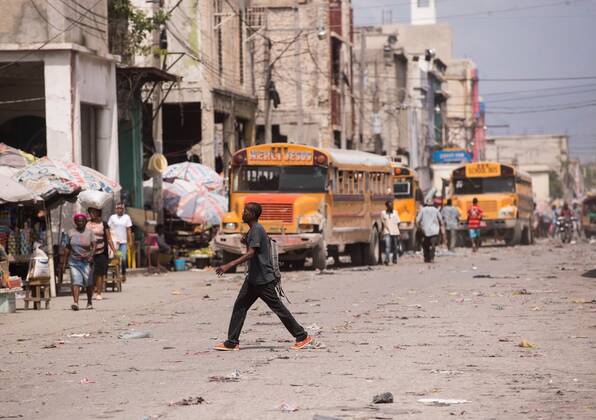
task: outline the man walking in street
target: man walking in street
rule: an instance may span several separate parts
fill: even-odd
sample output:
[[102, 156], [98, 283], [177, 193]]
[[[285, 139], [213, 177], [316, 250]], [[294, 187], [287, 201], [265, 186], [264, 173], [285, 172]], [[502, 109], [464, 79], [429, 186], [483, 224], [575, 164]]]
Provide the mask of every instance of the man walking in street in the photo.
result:
[[393, 207], [393, 200], [387, 200], [385, 204], [387, 209], [381, 214], [382, 226], [382, 233], [385, 244], [385, 259], [384, 261], [385, 265], [389, 265], [390, 255], [391, 253], [393, 265], [397, 263], [399, 252], [399, 244], [400, 236], [399, 225], [400, 221], [398, 212]]
[[472, 206], [468, 209], [467, 216], [467, 223], [469, 231], [469, 236], [472, 242], [472, 249], [475, 253], [479, 247], [481, 243], [480, 238], [480, 231], [481, 223], [483, 216], [483, 212], [478, 204], [478, 200], [475, 196], [472, 201]]
[[234, 305], [229, 327], [227, 340], [215, 346], [215, 350], [224, 351], [239, 350], [239, 337], [248, 311], [258, 298], [262, 299], [279, 318], [297, 342], [289, 348], [296, 350], [301, 349], [312, 343], [313, 339], [306, 332], [281, 301], [276, 289], [276, 285], [279, 280], [275, 276], [271, 256], [269, 238], [264, 228], [258, 221], [262, 211], [261, 204], [251, 202], [246, 204], [243, 214], [243, 221], [249, 225], [250, 229], [246, 237], [247, 252], [235, 260], [216, 268], [216, 273], [219, 277], [232, 268], [248, 261], [248, 272]]
[[448, 199], [446, 205], [442, 208], [441, 213], [443, 219], [445, 224], [446, 234], [447, 238], [446, 239], [449, 252], [450, 251], [454, 251], [456, 244], [457, 230], [459, 223], [460, 214], [458, 209], [452, 206], [452, 199]]
[[108, 221], [108, 224], [112, 233], [112, 237], [120, 258], [122, 274], [122, 282], [126, 281], [126, 270], [128, 263], [128, 250], [133, 248], [132, 229], [132, 222], [130, 216], [125, 213], [125, 207], [123, 203], [118, 203], [116, 206], [116, 214], [111, 215]]
[[431, 263], [434, 261], [435, 253], [435, 248], [439, 241], [439, 235], [443, 229], [443, 221], [440, 212], [433, 204], [432, 199], [428, 199], [416, 217], [416, 224], [421, 229], [423, 236], [422, 244], [424, 257], [424, 262]]

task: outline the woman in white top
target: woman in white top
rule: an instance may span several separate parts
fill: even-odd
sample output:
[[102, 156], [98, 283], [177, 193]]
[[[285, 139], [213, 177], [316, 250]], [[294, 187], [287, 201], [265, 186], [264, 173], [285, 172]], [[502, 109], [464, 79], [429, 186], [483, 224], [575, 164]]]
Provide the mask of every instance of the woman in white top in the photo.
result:
[[116, 213], [110, 217], [108, 222], [111, 232], [113, 241], [120, 255], [123, 279], [123, 281], [126, 281], [126, 270], [128, 262], [127, 260], [128, 250], [133, 245], [132, 234], [132, 222], [130, 216], [125, 213], [125, 208], [123, 203], [116, 204]]

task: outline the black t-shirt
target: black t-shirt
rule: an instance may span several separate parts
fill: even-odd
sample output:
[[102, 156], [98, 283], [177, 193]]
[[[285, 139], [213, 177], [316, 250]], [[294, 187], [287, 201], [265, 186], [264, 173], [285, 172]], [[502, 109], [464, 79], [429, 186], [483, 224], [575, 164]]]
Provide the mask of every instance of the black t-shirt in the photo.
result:
[[265, 230], [259, 223], [255, 223], [248, 232], [246, 240], [248, 248], [252, 248], [256, 251], [254, 255], [249, 261], [248, 274], [247, 279], [249, 283], [256, 285], [263, 285], [275, 280], [274, 272], [270, 258], [269, 240]]

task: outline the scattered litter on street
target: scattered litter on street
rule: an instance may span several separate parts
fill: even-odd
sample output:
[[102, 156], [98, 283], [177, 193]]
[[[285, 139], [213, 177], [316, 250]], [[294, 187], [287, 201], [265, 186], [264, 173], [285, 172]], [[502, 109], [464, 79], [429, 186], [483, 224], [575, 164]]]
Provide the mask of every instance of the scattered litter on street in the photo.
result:
[[394, 402], [394, 398], [392, 393], [390, 392], [385, 392], [381, 394], [379, 394], [374, 396], [372, 402], [375, 404], [385, 404], [392, 403]]
[[169, 402], [169, 406], [182, 406], [199, 405], [207, 401], [202, 397], [189, 397], [178, 401], [171, 401]]
[[341, 420], [341, 419], [337, 417], [333, 417], [329, 416], [315, 414], [312, 420]]
[[469, 401], [462, 399], [451, 399], [429, 398], [423, 398], [418, 400], [418, 402], [419, 402], [426, 405], [435, 406], [447, 406], [459, 404], [463, 404], [469, 402]]
[[525, 348], [536, 348], [536, 345], [532, 343], [527, 340], [523, 339], [518, 345], [518, 347]]
[[235, 370], [235, 371], [227, 375], [215, 375], [209, 376], [209, 382], [237, 382], [239, 381], [241, 376], [239, 370]]
[[80, 383], [83, 384], [94, 384], [97, 383], [93, 380], [91, 380], [87, 378], [84, 378], [80, 380]]
[[90, 337], [90, 334], [88, 333], [72, 333], [74, 334], [70, 334], [66, 337], [73, 338], [85, 338]]
[[283, 412], [295, 412], [299, 410], [299, 407], [296, 405], [291, 404], [284, 401], [284, 403], [283, 401], [279, 407], [279, 410]]
[[128, 332], [122, 333], [118, 335], [118, 338], [125, 340], [135, 339], [150, 338], [152, 337], [152, 333], [149, 331], [132, 331]]
[[526, 289], [524, 288], [522, 289], [513, 291], [512, 294], [513, 296], [524, 295], [529, 295], [533, 294]]

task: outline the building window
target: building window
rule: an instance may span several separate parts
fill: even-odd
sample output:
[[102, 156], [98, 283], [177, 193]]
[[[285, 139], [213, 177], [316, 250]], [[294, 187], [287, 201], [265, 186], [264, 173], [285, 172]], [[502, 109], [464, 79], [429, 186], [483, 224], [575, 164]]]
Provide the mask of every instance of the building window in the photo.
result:
[[223, 78], [224, 65], [223, 56], [223, 40], [222, 25], [223, 15], [222, 0], [214, 0], [214, 23], [216, 35], [217, 60], [218, 68], [221, 77]]

